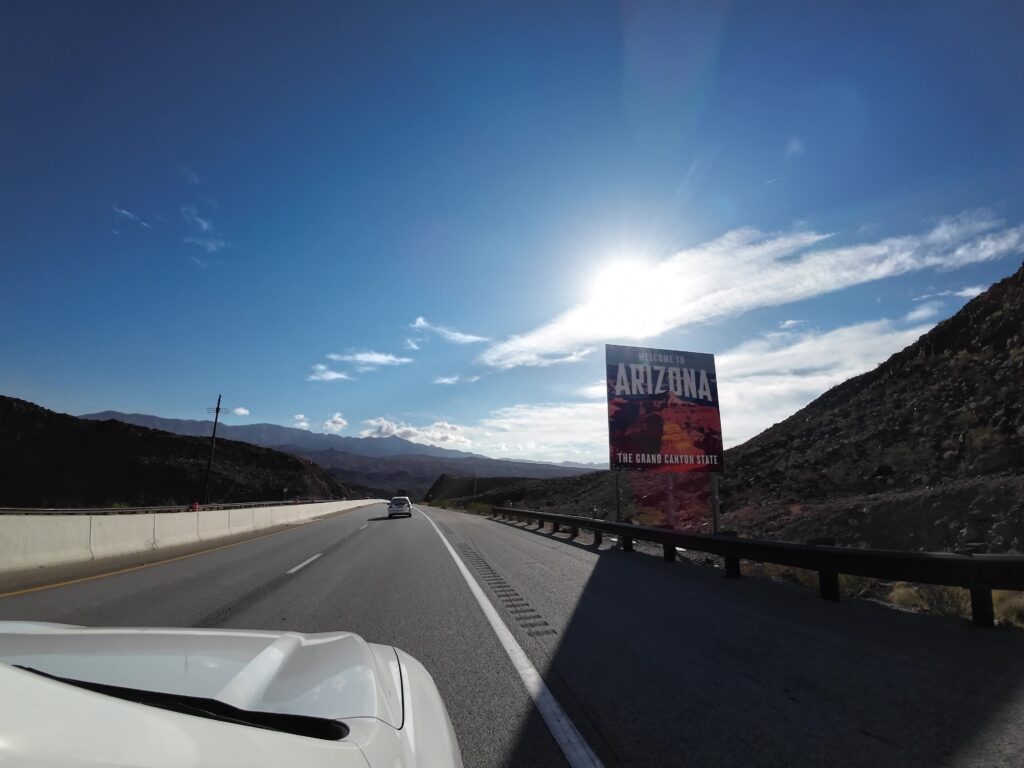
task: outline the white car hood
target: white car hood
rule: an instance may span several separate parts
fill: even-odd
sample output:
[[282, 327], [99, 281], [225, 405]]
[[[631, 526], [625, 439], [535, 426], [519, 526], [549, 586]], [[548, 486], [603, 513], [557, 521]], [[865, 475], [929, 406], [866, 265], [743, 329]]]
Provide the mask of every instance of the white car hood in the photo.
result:
[[368, 643], [356, 634], [341, 632], [308, 635], [290, 632], [227, 630], [86, 628], [55, 624], [0, 621], [0, 663], [22, 666], [62, 678], [174, 694], [213, 699], [244, 710], [304, 715], [330, 719], [376, 718], [397, 729], [403, 726], [402, 682], [398, 659], [393, 648]]

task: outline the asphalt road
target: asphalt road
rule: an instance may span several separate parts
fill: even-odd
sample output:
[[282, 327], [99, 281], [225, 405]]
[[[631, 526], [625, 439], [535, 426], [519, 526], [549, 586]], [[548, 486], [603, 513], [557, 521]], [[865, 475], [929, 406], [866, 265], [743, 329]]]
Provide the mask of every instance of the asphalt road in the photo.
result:
[[652, 556], [590, 546], [475, 516], [421, 507], [438, 526], [437, 531], [422, 514], [389, 521], [379, 504], [208, 553], [89, 581], [0, 598], [0, 618], [52, 621], [95, 626], [175, 626], [291, 629], [306, 632], [349, 630], [411, 652], [432, 672], [452, 717], [467, 766], [563, 766], [567, 762], [440, 535], [446, 538], [586, 742], [606, 766], [906, 766], [1024, 766], [1024, 632], [1007, 628], [980, 630], [962, 621], [902, 613], [864, 602], [827, 603], [808, 590], [754, 579], [726, 580], [714, 569], [664, 562]]

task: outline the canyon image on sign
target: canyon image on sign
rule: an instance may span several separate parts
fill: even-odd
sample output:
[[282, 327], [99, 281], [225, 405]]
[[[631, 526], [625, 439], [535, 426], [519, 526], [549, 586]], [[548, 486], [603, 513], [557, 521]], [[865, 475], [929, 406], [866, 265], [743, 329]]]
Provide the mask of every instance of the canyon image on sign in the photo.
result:
[[606, 376], [608, 403], [610, 465], [612, 469], [654, 472], [721, 472], [723, 468], [723, 445], [714, 357], [710, 354], [614, 345], [606, 345]]

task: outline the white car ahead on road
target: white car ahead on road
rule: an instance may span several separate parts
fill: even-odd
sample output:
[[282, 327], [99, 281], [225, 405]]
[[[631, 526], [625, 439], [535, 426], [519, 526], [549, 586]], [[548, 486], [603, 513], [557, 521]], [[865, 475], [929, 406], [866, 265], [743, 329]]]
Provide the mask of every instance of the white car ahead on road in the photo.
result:
[[157, 766], [232, 766], [461, 768], [463, 764], [449, 717], [431, 676], [418, 661], [394, 647], [368, 643], [355, 634], [340, 632], [313, 634], [271, 631], [93, 628], [33, 622], [0, 622], [0, 765], [61, 767], [111, 765], [153, 768]]
[[391, 499], [388, 508], [388, 517], [391, 518], [397, 515], [403, 515], [411, 517], [412, 513], [412, 507], [409, 497], [403, 496], [396, 496]]

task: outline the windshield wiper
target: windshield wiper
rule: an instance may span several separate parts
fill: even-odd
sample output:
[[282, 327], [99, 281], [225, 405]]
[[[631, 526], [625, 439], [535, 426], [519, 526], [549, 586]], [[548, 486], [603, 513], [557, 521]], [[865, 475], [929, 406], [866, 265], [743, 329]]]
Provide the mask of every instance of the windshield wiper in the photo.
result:
[[341, 740], [349, 734], [349, 728], [341, 721], [302, 715], [260, 712], [240, 709], [214, 699], [136, 689], [60, 677], [27, 666], [13, 665], [20, 669], [70, 685], [113, 697], [184, 714], [231, 723], [325, 740]]

